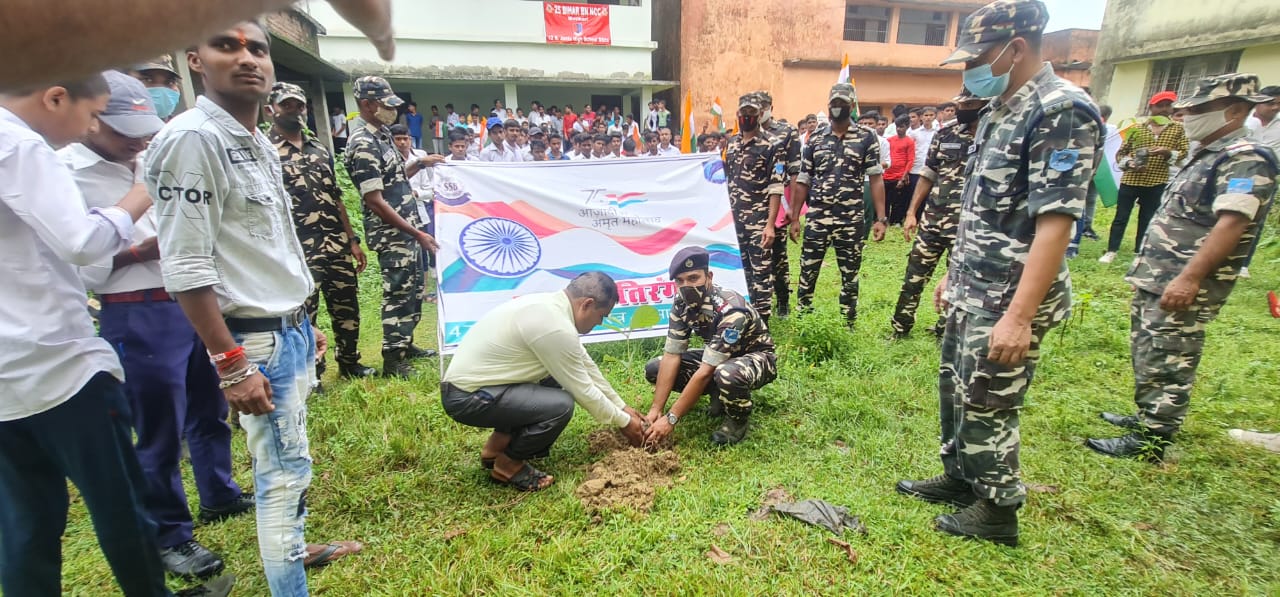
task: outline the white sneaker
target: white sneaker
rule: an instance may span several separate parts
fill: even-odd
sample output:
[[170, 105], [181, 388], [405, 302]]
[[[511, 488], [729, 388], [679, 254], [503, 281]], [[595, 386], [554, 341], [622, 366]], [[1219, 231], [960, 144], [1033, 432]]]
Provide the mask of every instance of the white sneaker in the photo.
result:
[[1228, 433], [1231, 438], [1242, 443], [1258, 446], [1273, 452], [1280, 452], [1280, 433], [1263, 433], [1238, 429], [1231, 429]]
[[1238, 277], [1244, 279], [1250, 278], [1249, 267], [1242, 267], [1239, 273]]
[[1108, 264], [1112, 263], [1117, 255], [1116, 252], [1107, 252], [1098, 259], [1099, 263]]

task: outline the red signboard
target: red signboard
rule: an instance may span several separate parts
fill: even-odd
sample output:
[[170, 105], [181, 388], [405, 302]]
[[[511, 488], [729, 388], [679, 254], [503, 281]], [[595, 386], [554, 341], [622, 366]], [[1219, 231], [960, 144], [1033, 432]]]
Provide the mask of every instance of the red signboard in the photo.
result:
[[554, 44], [611, 45], [611, 37], [609, 19], [609, 5], [601, 5], [555, 2], [544, 2], [546, 43]]

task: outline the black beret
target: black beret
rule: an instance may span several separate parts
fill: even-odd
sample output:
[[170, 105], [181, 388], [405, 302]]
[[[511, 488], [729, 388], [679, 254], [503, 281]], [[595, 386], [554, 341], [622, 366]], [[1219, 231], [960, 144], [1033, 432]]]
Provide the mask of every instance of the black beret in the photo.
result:
[[691, 246], [680, 250], [675, 256], [672, 261], [669, 268], [670, 278], [674, 280], [679, 274], [694, 270], [705, 270], [709, 269], [709, 254], [705, 248], [697, 246]]

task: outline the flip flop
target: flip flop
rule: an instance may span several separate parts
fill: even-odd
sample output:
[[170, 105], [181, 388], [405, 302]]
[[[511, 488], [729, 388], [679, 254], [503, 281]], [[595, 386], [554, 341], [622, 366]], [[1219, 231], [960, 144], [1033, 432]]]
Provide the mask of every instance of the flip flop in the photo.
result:
[[534, 492], [549, 488], [551, 486], [541, 487], [541, 481], [549, 475], [535, 468], [526, 462], [519, 471], [506, 480], [501, 479], [497, 477], [492, 472], [490, 477], [491, 481], [495, 483], [510, 486], [520, 491], [529, 492]]
[[[363, 547], [361, 543], [354, 541], [337, 541], [324, 544], [324, 549], [318, 553], [308, 555], [304, 559], [304, 568], [321, 568], [335, 561], [362, 551]], [[308, 547], [310, 547], [318, 544], [309, 544]]]

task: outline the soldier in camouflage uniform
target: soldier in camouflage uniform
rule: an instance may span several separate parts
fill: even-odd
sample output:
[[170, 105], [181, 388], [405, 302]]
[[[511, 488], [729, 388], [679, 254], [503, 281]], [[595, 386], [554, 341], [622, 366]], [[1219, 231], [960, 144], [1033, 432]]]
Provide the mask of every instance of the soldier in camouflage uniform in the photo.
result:
[[[761, 127], [772, 138], [776, 148], [784, 157], [784, 189], [793, 183], [799, 171], [801, 163], [801, 149], [800, 136], [796, 128], [772, 117], [772, 95], [765, 91], [757, 91], [757, 95], [761, 100], [762, 106]], [[777, 306], [777, 314], [781, 317], [786, 317], [790, 310], [790, 276], [786, 234], [776, 234], [772, 249], [773, 291]]]
[[1160, 208], [1148, 228], [1140, 253], [1125, 279], [1136, 288], [1131, 305], [1131, 352], [1135, 381], [1136, 416], [1101, 413], [1105, 421], [1134, 431], [1118, 438], [1086, 440], [1089, 447], [1104, 454], [1158, 461], [1186, 418], [1195, 373], [1203, 351], [1206, 325], [1215, 319], [1232, 290], [1274, 199], [1277, 186], [1277, 157], [1268, 147], [1251, 136], [1243, 124], [1255, 104], [1271, 101], [1271, 96], [1258, 94], [1258, 77], [1239, 73], [1203, 79], [1196, 94], [1173, 104], [1181, 112], [1188, 139], [1201, 143], [1198, 150], [1165, 189]]
[[876, 213], [881, 216], [873, 226], [875, 241], [882, 241], [886, 224], [880, 146], [875, 131], [852, 122], [854, 90], [851, 85], [842, 83], [832, 87], [829, 96], [830, 126], [814, 133], [805, 147], [790, 210], [792, 240], [798, 239], [800, 208], [807, 202], [809, 209], [805, 225], [799, 286], [797, 292], [797, 308], [804, 310], [810, 307], [822, 263], [829, 246], [834, 248], [842, 280], [840, 303], [844, 308], [848, 324], [851, 328], [856, 320], [860, 268], [864, 242], [865, 212], [863, 189], [864, 178], [869, 180]]
[[[941, 258], [954, 244], [964, 181], [963, 168], [974, 148], [973, 138], [980, 112], [987, 102], [962, 88], [955, 100], [959, 106], [956, 123], [944, 127], [933, 137], [922, 172], [903, 226], [904, 237], [909, 240], [917, 225], [916, 215], [924, 204], [922, 223], [909, 256], [902, 287], [891, 323], [895, 339], [905, 338], [914, 326], [916, 311], [924, 286], [928, 282]], [[933, 332], [940, 339], [945, 323], [945, 318], [940, 318]], [[936, 185], [937, 192], [931, 194]]]
[[730, 201], [751, 302], [767, 324], [771, 309], [773, 289], [773, 242], [776, 234], [775, 223], [782, 193], [785, 167], [785, 155], [761, 125], [762, 100], [756, 92], [741, 96], [738, 117], [740, 133], [730, 139], [726, 152], [725, 163]]
[[962, 29], [959, 47], [944, 63], [965, 62], [964, 85], [977, 96], [992, 98], [974, 136], [978, 148], [968, 162], [957, 239], [951, 253], [949, 271], [934, 295], [939, 309], [949, 309], [941, 351], [939, 382], [943, 474], [924, 481], [900, 481], [898, 491], [921, 499], [963, 508], [934, 520], [937, 531], [1016, 546], [1018, 534], [1017, 510], [1026, 498], [1019, 462], [1021, 408], [1039, 357], [1039, 343], [1046, 331], [1070, 315], [1070, 279], [1064, 256], [1077, 219], [1083, 214], [1086, 191], [1103, 141], [1097, 108], [1082, 90], [1057, 76], [1040, 57], [1040, 38], [1049, 14], [1040, 0], [997, 0], [971, 14]]
[[[282, 82], [274, 85], [269, 98], [274, 124], [269, 134], [270, 141], [276, 146], [282, 167], [284, 185], [292, 198], [294, 225], [317, 289], [306, 301], [305, 306], [314, 326], [317, 315], [319, 294], [323, 290], [334, 333], [336, 347], [335, 356], [341, 377], [368, 377], [377, 371], [361, 364], [358, 346], [360, 321], [357, 276], [366, 266], [366, 258], [351, 227], [334, 172], [332, 159], [326, 148], [306, 128], [306, 101], [304, 91], [296, 85]], [[318, 380], [324, 371], [324, 360], [320, 358], [316, 367]]]
[[351, 131], [344, 157], [349, 176], [364, 200], [364, 226], [369, 247], [377, 252], [383, 283], [383, 300], [382, 311], [384, 375], [406, 377], [413, 373], [409, 360], [435, 355], [434, 351], [412, 345], [413, 333], [420, 319], [425, 280], [419, 251], [437, 249], [434, 238], [422, 230], [415, 199], [408, 179], [423, 167], [422, 161], [415, 160], [407, 164], [394, 145], [388, 128], [399, 116], [395, 108], [404, 102], [395, 95], [387, 82], [380, 77], [366, 76], [355, 80], [354, 91], [360, 110], [360, 117], [351, 123]]
[[[773, 342], [763, 319], [741, 295], [714, 285], [707, 251], [700, 247], [688, 247], [677, 253], [669, 269], [670, 278], [677, 282], [678, 292], [669, 315], [669, 329], [663, 355], [648, 362], [645, 368], [645, 378], [656, 386], [654, 400], [646, 418], [651, 423], [648, 440], [656, 442], [665, 438], [680, 418], [689, 413], [702, 394], [710, 395], [712, 416], [725, 415], [724, 423], [711, 435], [711, 442], [720, 445], [736, 444], [745, 437], [752, 408], [751, 392], [773, 381], [777, 376], [777, 365]], [[681, 393], [665, 417], [662, 412], [672, 391]], [[704, 340], [704, 348], [689, 350], [690, 339], [695, 334]]]

